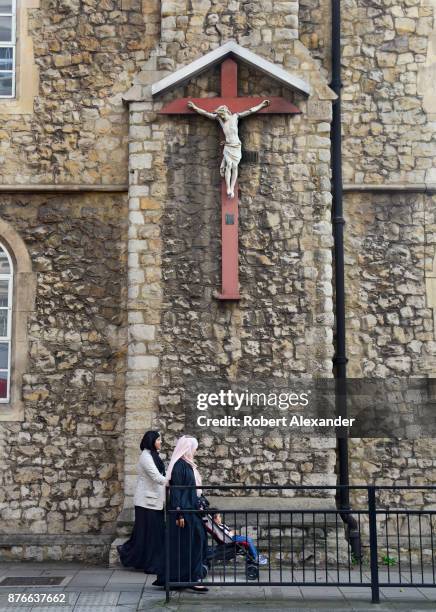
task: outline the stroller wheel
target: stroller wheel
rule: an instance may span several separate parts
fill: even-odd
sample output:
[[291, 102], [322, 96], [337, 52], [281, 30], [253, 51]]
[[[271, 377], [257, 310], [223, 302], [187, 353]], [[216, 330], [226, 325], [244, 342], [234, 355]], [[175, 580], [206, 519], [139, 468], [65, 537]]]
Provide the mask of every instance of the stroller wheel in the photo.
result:
[[259, 571], [257, 566], [250, 563], [246, 565], [246, 574], [247, 580], [257, 580], [259, 575]]

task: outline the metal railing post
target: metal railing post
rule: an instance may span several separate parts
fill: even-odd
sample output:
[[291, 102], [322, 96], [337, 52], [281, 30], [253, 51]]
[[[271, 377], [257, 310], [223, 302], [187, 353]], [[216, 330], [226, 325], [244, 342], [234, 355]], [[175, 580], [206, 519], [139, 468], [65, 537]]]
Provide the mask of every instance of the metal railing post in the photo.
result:
[[170, 590], [169, 586], [170, 570], [170, 552], [169, 525], [169, 516], [168, 512], [169, 500], [169, 485], [165, 489], [165, 583], [166, 599], [166, 603], [169, 603], [170, 599]]
[[370, 563], [371, 581], [372, 603], [380, 603], [379, 588], [378, 557], [377, 530], [376, 498], [376, 490], [375, 486], [368, 486], [368, 500], [369, 522], [370, 550]]

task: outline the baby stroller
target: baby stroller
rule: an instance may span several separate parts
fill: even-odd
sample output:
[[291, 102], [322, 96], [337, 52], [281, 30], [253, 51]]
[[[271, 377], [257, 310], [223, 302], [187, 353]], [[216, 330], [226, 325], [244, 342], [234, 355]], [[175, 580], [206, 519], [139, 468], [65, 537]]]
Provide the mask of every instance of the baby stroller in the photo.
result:
[[205, 511], [202, 517], [206, 531], [210, 534], [216, 545], [208, 548], [207, 562], [209, 570], [213, 563], [218, 561], [224, 563], [236, 558], [237, 555], [245, 558], [245, 570], [247, 580], [257, 580], [259, 575], [258, 561], [251, 555], [247, 542], [235, 542], [226, 531], [225, 526], [216, 523], [210, 510], [208, 512], [209, 502], [202, 495], [201, 505], [201, 509]]

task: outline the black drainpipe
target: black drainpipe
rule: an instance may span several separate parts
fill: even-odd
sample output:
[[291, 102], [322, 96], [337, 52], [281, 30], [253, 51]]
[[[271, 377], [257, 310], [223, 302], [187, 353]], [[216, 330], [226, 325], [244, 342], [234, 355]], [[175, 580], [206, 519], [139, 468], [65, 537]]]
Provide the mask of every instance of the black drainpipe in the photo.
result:
[[[347, 412], [346, 381], [346, 368], [347, 361], [346, 352], [345, 305], [344, 262], [344, 235], [342, 165], [341, 102], [341, 23], [340, 0], [332, 0], [332, 74], [331, 87], [337, 95], [337, 99], [333, 103], [333, 111], [331, 129], [332, 189], [333, 194], [332, 209], [332, 215], [334, 246], [335, 300], [336, 332], [336, 350], [334, 359], [336, 382], [336, 412], [346, 418]], [[337, 437], [339, 485], [346, 485], [338, 489], [337, 502], [341, 517], [346, 527], [346, 536], [355, 559], [361, 559], [360, 536], [357, 521], [351, 513], [349, 490], [348, 440], [348, 431], [345, 436]]]

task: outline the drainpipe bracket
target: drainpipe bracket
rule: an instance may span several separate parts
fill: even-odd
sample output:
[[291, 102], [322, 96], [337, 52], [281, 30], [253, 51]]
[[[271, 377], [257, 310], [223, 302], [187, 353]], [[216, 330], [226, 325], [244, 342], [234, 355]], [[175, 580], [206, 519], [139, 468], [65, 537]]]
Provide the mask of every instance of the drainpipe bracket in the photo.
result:
[[338, 225], [345, 225], [345, 221], [344, 217], [340, 216], [338, 216], [333, 218], [333, 224]]
[[349, 360], [348, 359], [347, 357], [341, 356], [337, 356], [333, 357], [333, 362], [335, 365], [338, 364], [347, 364]]

